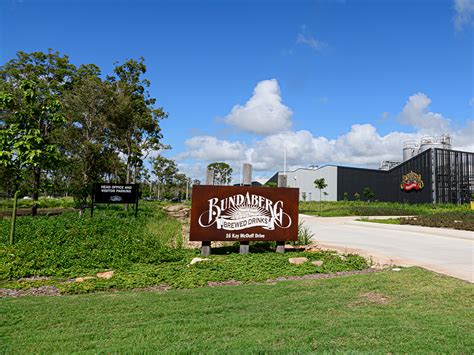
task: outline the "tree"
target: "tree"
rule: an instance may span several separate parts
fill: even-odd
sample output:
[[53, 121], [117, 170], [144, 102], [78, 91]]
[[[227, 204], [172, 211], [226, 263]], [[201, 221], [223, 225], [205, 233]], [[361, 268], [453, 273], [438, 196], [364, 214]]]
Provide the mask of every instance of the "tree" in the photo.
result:
[[[177, 166], [174, 160], [166, 158], [160, 155], [155, 158], [151, 160], [152, 167], [152, 171], [155, 175], [159, 184], [158, 189], [158, 198], [163, 197], [169, 197], [170, 193], [170, 189], [173, 184], [175, 177], [178, 172]], [[161, 196], [160, 193], [160, 186], [161, 188]]]
[[228, 185], [231, 183], [233, 170], [227, 163], [221, 162], [216, 162], [209, 164], [207, 167], [208, 170], [213, 170], [214, 172], [214, 185]]
[[161, 142], [162, 136], [159, 121], [167, 117], [167, 115], [161, 107], [155, 108], [156, 99], [151, 97], [149, 93], [146, 89], [150, 86], [150, 82], [141, 76], [146, 73], [146, 67], [143, 56], [138, 61], [131, 59], [120, 65], [117, 65], [114, 69], [115, 76], [109, 76], [107, 79], [114, 91], [114, 112], [112, 116], [112, 122], [111, 129], [119, 152], [125, 157], [126, 163], [126, 183], [132, 182], [132, 174], [142, 163], [149, 151], [162, 149], [164, 147]]
[[73, 87], [64, 95], [63, 102], [68, 124], [65, 130], [64, 135], [70, 160], [70, 168], [69, 172], [75, 194], [82, 197], [82, 204], [86, 204], [86, 200], [92, 189], [92, 183], [101, 181], [104, 175], [112, 170], [111, 162], [117, 159], [117, 154], [111, 140], [110, 127], [110, 113], [112, 109], [111, 89], [107, 82], [101, 81], [99, 68], [94, 65], [83, 65], [78, 69], [78, 73], [73, 82]]
[[344, 192], [343, 196], [343, 200], [346, 201], [350, 200], [349, 199], [349, 195], [348, 192]]
[[355, 197], [353, 198], [357, 201], [360, 201], [360, 194], [357, 192], [355, 192], [353, 196]]
[[321, 198], [322, 190], [326, 188], [328, 186], [326, 183], [324, 178], [322, 178], [314, 180], [315, 187], [319, 190], [320, 194], [320, 198], [319, 202], [320, 206], [320, 215], [322, 211], [322, 205]]
[[275, 188], [277, 187], [277, 183], [270, 181], [267, 182], [262, 186], [267, 187]]
[[16, 58], [11, 60], [0, 68], [1, 87], [2, 91], [0, 95], [0, 164], [19, 169], [28, 169], [33, 175], [32, 197], [34, 202], [32, 210], [34, 216], [37, 212], [37, 201], [39, 196], [41, 177], [42, 172], [46, 169], [53, 169], [58, 165], [61, 155], [60, 148], [54, 132], [66, 123], [60, 99], [65, 92], [70, 86], [75, 67], [70, 63], [67, 56], [61, 56], [56, 52], [49, 50], [48, 53], [39, 52], [27, 53], [19, 51]]
[[374, 193], [369, 187], [365, 187], [363, 193], [367, 201], [371, 201], [375, 198], [375, 194]]

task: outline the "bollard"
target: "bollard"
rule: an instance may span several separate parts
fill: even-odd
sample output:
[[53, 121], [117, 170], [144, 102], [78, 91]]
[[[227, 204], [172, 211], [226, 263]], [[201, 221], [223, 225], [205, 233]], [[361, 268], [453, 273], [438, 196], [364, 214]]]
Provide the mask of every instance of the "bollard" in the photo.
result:
[[14, 195], [13, 208], [11, 221], [10, 232], [10, 244], [13, 245], [14, 243], [14, 237], [16, 220], [17, 206], [18, 191], [16, 191]]

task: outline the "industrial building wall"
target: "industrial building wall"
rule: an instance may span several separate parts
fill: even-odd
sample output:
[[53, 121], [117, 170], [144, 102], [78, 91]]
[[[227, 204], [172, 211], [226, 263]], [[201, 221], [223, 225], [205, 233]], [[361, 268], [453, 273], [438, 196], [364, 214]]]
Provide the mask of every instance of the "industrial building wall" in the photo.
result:
[[[327, 201], [337, 201], [337, 166], [325, 166], [315, 169], [298, 169], [294, 171], [287, 171], [287, 187], [299, 187], [300, 200], [313, 201], [319, 201], [320, 191], [314, 187], [314, 180], [324, 178], [327, 185], [328, 185], [325, 189], [321, 191], [322, 200]], [[325, 191], [328, 195], [323, 195]], [[279, 174], [283, 174], [281, 171]]]
[[434, 149], [434, 168], [436, 195], [436, 202], [453, 203], [469, 203], [471, 197], [474, 193], [474, 153], [439, 149]]
[[[367, 186], [374, 192], [376, 200], [381, 201], [419, 203], [432, 203], [434, 193], [432, 183], [432, 150], [428, 150], [387, 171], [345, 167], [338, 167], [337, 182], [338, 180], [337, 195], [338, 200], [343, 200], [346, 191], [350, 200], [354, 200], [354, 193], [359, 193], [362, 199], [364, 198], [363, 191]], [[421, 175], [424, 185], [423, 189], [419, 190], [403, 191], [400, 186], [404, 175], [413, 172]]]

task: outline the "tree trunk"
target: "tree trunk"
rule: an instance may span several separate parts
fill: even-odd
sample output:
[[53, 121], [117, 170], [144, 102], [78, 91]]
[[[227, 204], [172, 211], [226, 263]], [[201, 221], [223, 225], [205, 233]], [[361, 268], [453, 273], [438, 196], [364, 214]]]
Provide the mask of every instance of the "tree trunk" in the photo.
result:
[[40, 182], [41, 170], [40, 166], [36, 166], [33, 170], [34, 177], [33, 186], [32, 200], [33, 200], [32, 212], [32, 216], [36, 216], [37, 214], [38, 205], [37, 204], [39, 196], [39, 190]]

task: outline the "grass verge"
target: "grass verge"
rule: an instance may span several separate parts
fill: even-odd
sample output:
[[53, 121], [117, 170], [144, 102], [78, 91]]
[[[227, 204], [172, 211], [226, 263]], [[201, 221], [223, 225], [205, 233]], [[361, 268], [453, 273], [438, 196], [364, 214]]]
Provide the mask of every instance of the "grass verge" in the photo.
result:
[[321, 280], [310, 280], [239, 286], [209, 287], [190, 290], [173, 290], [166, 292], [135, 292], [101, 293], [62, 297], [28, 297], [1, 300], [4, 315], [1, 328], [2, 348], [4, 352], [43, 353], [80, 351], [88, 353], [143, 352], [312, 352], [338, 352], [417, 353], [421, 352], [450, 353], [470, 353], [474, 347], [474, 317], [473, 306], [474, 290], [471, 284], [416, 268], [411, 268], [396, 272], [391, 271]]
[[448, 204], [409, 204], [385, 202], [344, 201], [322, 201], [321, 205], [315, 201], [310, 202], [300, 202], [299, 207], [300, 213], [314, 215], [318, 215], [326, 217], [345, 216], [395, 216], [428, 215], [445, 212], [470, 212], [470, 205], [466, 204], [462, 205]]

